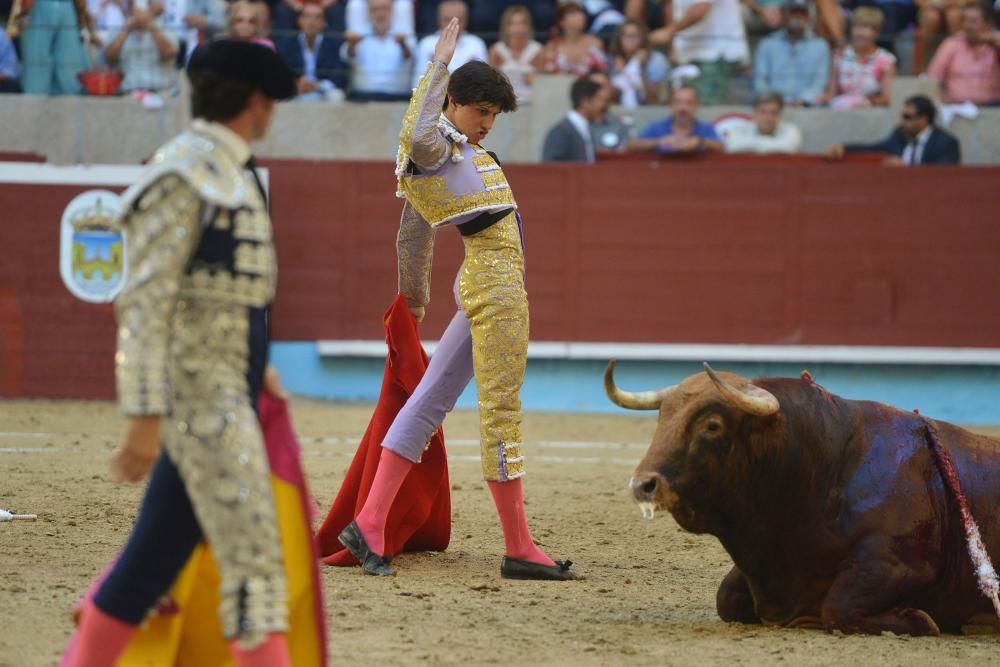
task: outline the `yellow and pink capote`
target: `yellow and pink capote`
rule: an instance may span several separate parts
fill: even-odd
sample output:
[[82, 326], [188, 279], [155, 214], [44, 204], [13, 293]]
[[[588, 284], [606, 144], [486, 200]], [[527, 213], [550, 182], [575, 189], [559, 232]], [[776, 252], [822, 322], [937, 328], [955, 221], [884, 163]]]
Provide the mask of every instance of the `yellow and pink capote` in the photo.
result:
[[[318, 566], [318, 553], [312, 531], [314, 509], [300, 462], [300, 448], [295, 437], [286, 403], [262, 392], [257, 406], [271, 470], [271, 479], [281, 538], [288, 589], [288, 645], [292, 663], [297, 667], [326, 667], [327, 658], [324, 614]], [[116, 667], [230, 667], [234, 664], [223, 636], [218, 614], [219, 598], [219, 572], [210, 546], [203, 542], [194, 551], [172, 587], [131, 640]], [[86, 594], [88, 600], [112, 566], [113, 561]]]

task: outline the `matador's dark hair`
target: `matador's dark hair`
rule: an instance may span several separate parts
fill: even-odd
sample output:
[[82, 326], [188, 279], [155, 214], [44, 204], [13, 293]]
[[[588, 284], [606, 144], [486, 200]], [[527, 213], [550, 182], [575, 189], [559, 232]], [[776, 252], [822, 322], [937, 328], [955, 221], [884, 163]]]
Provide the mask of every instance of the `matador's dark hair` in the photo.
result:
[[[499, 107], [501, 112], [511, 112], [517, 109], [517, 98], [506, 75], [483, 61], [473, 60], [459, 67], [451, 76], [448, 87], [448, 97], [453, 99], [456, 104], [465, 105], [480, 103], [495, 104]], [[443, 108], [447, 108], [449, 98], [445, 98]]]
[[191, 83], [191, 113], [193, 118], [200, 118], [207, 121], [222, 122], [230, 120], [247, 108], [249, 100], [254, 88], [251, 84], [226, 78], [211, 70], [200, 70], [187, 73]]

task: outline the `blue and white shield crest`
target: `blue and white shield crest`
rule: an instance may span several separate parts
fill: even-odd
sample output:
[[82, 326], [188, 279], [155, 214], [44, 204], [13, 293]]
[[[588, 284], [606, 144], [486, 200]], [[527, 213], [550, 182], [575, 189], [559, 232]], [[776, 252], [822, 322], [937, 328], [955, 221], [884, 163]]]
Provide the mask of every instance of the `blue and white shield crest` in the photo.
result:
[[61, 224], [60, 269], [62, 280], [71, 293], [80, 299], [88, 302], [101, 303], [113, 301], [124, 285], [127, 275], [126, 247], [120, 221], [121, 203], [118, 194], [103, 190], [92, 190], [80, 194], [71, 201], [63, 213]]

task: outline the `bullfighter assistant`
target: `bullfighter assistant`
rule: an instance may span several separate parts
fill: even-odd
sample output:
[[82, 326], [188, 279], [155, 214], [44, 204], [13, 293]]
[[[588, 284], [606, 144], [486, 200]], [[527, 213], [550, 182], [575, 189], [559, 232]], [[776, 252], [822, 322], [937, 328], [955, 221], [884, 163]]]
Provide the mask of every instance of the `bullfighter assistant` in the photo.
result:
[[204, 46], [194, 53], [187, 70], [192, 83], [192, 127], [158, 150], [140, 181], [124, 194], [124, 221], [133, 270], [116, 306], [118, 321], [117, 379], [120, 407], [129, 421], [124, 438], [111, 463], [117, 476], [134, 482], [153, 471], [136, 524], [122, 553], [81, 617], [79, 640], [64, 665], [113, 665], [150, 609], [166, 593], [198, 543], [205, 538], [216, 556], [221, 577], [219, 617], [236, 664], [241, 667], [291, 665], [287, 645], [286, 580], [268, 464], [254, 405], [265, 379], [268, 338], [267, 312], [276, 284], [276, 263], [266, 197], [252, 165], [249, 142], [266, 134], [277, 100], [291, 98], [295, 91], [294, 77], [272, 49], [252, 43], [223, 40]]

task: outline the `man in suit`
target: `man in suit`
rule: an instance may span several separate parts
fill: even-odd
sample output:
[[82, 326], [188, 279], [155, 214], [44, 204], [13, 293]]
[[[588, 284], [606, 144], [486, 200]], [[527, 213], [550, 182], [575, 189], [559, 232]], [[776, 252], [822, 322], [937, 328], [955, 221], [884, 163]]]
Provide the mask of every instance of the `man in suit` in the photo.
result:
[[281, 57], [297, 77], [298, 101], [343, 101], [347, 80], [347, 69], [340, 57], [340, 41], [331, 34], [323, 34], [327, 24], [322, 7], [317, 3], [306, 3], [297, 18], [300, 32], [279, 42], [277, 48]]
[[900, 123], [887, 138], [880, 142], [872, 144], [839, 144], [829, 147], [826, 152], [826, 158], [833, 160], [841, 159], [845, 153], [860, 152], [881, 152], [887, 155], [885, 165], [914, 166], [933, 164], [960, 164], [961, 154], [959, 142], [953, 135], [934, 125], [935, 115], [935, 104], [925, 95], [916, 95], [906, 100], [902, 110]]
[[592, 163], [596, 161], [596, 154], [589, 125], [601, 118], [607, 111], [610, 100], [608, 89], [592, 79], [582, 78], [572, 84], [570, 94], [573, 107], [561, 121], [550, 129], [545, 138], [542, 155], [542, 161], [571, 161]]

